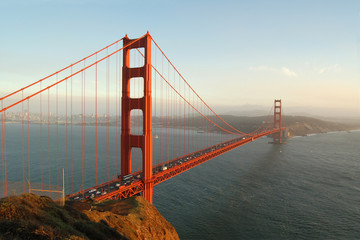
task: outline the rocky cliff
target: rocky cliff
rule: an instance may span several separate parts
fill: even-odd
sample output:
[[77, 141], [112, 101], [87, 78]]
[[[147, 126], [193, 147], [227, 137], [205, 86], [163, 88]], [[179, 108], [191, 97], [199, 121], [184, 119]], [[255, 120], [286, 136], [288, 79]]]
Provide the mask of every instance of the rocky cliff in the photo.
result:
[[136, 198], [131, 198], [120, 201], [114, 200], [110, 200], [99, 203], [92, 203], [90, 208], [81, 211], [92, 221], [100, 223], [102, 221], [129, 239], [167, 239], [165, 240], [179, 239], [178, 235], [173, 226], [168, 222], [165, 219], [157, 210], [154, 206], [141, 197], [134, 197]]
[[31, 194], [24, 194], [20, 196], [14, 196], [0, 199], [0, 239], [109, 239], [179, 239], [175, 230], [154, 207], [141, 197], [132, 198], [121, 201], [114, 200], [97, 203], [93, 202], [75, 203], [67, 202], [64, 207], [59, 206], [53, 202], [50, 198]]

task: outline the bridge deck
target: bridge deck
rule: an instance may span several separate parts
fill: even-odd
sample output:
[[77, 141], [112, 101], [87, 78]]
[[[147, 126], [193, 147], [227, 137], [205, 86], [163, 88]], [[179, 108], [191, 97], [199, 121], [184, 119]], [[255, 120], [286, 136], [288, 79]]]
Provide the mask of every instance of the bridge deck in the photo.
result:
[[[261, 132], [255, 135], [249, 136], [244, 136], [218, 144], [204, 149], [157, 165], [153, 167], [153, 175], [152, 179], [154, 186], [184, 172], [209, 160], [238, 147], [262, 137], [281, 131], [283, 128], [280, 129], [275, 129], [264, 132]], [[141, 193], [144, 189], [144, 183], [141, 178], [142, 174], [140, 171], [132, 174], [131, 178], [127, 181], [123, 181], [119, 178], [97, 186], [66, 196], [67, 200], [83, 200], [89, 198], [95, 199], [99, 201], [107, 199], [121, 199], [130, 197]]]

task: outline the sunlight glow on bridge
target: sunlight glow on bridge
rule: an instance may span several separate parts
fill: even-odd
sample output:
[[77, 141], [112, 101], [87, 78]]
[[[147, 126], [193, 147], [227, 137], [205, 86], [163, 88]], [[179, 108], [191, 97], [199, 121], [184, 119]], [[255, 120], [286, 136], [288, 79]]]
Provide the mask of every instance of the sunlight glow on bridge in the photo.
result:
[[98, 199], [119, 199], [141, 194], [151, 203], [153, 195], [153, 186], [233, 149], [262, 137], [272, 135], [274, 143], [282, 143], [284, 128], [281, 121], [282, 111], [281, 100], [275, 100], [274, 105], [262, 122], [247, 131], [240, 130], [226, 121], [213, 110], [191, 86], [148, 32], [142, 37], [135, 39], [123, 38], [88, 56], [48, 76], [0, 98], [1, 132], [2, 195], [7, 196], [11, 191], [8, 187], [10, 182], [22, 182], [21, 192], [27, 192], [27, 182], [36, 183], [43, 190], [50, 190], [62, 184], [61, 169], [64, 169], [65, 191], [69, 200]]

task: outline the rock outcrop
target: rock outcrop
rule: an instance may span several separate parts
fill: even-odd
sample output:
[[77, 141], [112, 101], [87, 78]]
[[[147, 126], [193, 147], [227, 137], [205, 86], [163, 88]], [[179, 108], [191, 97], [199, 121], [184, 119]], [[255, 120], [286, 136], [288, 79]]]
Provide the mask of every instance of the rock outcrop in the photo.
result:
[[141, 197], [132, 198], [120, 201], [115, 200], [105, 201], [100, 203], [92, 202], [67, 202], [64, 207], [59, 206], [48, 197], [31, 194], [25, 194], [18, 196], [13, 196], [0, 199], [0, 239], [109, 239], [180, 239], [172, 225], [157, 211], [155, 207]]
[[99, 203], [93, 203], [90, 209], [81, 211], [93, 222], [103, 222], [105, 223], [127, 238], [135, 240], [140, 239], [156, 240], [159, 239], [174, 240], [179, 239], [178, 235], [174, 228], [157, 210], [154, 206], [141, 197], [135, 197], [120, 201], [114, 200], [110, 200]]

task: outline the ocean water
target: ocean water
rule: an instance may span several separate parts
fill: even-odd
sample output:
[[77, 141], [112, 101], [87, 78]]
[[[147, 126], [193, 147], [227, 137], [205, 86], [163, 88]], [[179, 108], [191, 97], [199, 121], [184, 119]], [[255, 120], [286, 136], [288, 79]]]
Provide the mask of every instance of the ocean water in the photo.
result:
[[274, 145], [268, 144], [268, 139], [264, 138], [241, 147], [209, 161], [176, 177], [156, 186], [154, 190], [154, 205], [176, 229], [181, 239], [185, 240], [196, 239], [338, 239], [360, 239], [360, 131], [350, 133], [340, 132], [292, 138], [282, 145]]
[[[88, 126], [83, 130], [81, 126], [75, 125], [67, 128], [63, 125], [49, 125], [29, 124], [29, 130], [27, 124], [10, 123], [6, 125], [6, 147], [8, 194], [17, 194], [27, 192], [27, 185], [22, 179], [31, 180], [32, 188], [51, 189], [62, 189], [62, 169], [65, 168], [65, 189], [67, 195], [96, 185], [96, 170], [95, 126]], [[166, 161], [210, 146], [205, 140], [206, 134], [198, 134], [196, 130], [165, 129], [153, 128], [153, 134], [159, 136], [153, 140], [153, 166]], [[97, 130], [98, 144], [97, 154], [98, 166], [98, 184], [115, 179], [120, 173], [120, 137], [115, 134], [121, 130], [111, 125], [108, 135], [105, 126], [99, 126]], [[133, 148], [131, 153], [132, 157], [132, 173], [142, 169], [141, 150]], [[0, 197], [5, 195], [2, 182], [4, 161], [3, 148], [5, 141], [0, 137], [1, 146], [0, 151]], [[234, 136], [216, 133], [212, 133], [213, 144], [232, 139]], [[51, 194], [51, 198], [59, 198], [58, 194]], [[179, 141], [181, 141], [181, 146], [179, 149]], [[107, 149], [107, 142], [110, 143]]]
[[[182, 240], [214, 239], [360, 239], [360, 131], [348, 132], [339, 132], [314, 135], [289, 139], [285, 145], [268, 145], [269, 139], [262, 138], [231, 151], [154, 187], [154, 205], [175, 228]], [[50, 156], [51, 185], [59, 185], [58, 169], [66, 166], [66, 144], [61, 144], [58, 157], [54, 139], [50, 144], [50, 150], [47, 142], [46, 125], [43, 131], [43, 156], [40, 154], [39, 125], [30, 125], [30, 134], [31, 182], [38, 189], [41, 185], [40, 163], [43, 158], [44, 186], [48, 183], [48, 157]], [[24, 154], [22, 150], [22, 129], [20, 124], [7, 124], [8, 186], [17, 186], [16, 193], [23, 191], [23, 158], [25, 162], [25, 175], [28, 180], [26, 133], [24, 143]], [[67, 174], [65, 182], [67, 192], [77, 191], [83, 183], [81, 140], [81, 126], [74, 126], [73, 175]], [[111, 176], [107, 176], [106, 163], [106, 145], [99, 145], [99, 179], [105, 181], [109, 178], [117, 175], [115, 128], [110, 130], [111, 147], [109, 154], [109, 164]], [[88, 126], [86, 130], [87, 162], [86, 186], [91, 188], [95, 184], [94, 165], [94, 127]], [[66, 129], [59, 125], [59, 141], [64, 142]], [[106, 128], [99, 127], [99, 138], [105, 139]], [[51, 125], [50, 136], [56, 136], [55, 128]], [[200, 140], [203, 135], [199, 134], [193, 140]], [[135, 169], [138, 156], [134, 154]], [[59, 168], [55, 167], [57, 158], [59, 158]], [[156, 154], [160, 154], [160, 149], [158, 144]], [[4, 192], [0, 184], [0, 195]]]

